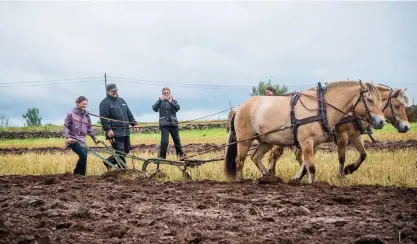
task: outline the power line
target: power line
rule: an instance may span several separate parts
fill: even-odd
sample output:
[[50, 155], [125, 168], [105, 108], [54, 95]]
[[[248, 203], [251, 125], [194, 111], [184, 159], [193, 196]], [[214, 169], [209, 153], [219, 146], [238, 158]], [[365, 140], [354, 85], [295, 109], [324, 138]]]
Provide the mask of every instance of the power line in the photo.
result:
[[160, 81], [147, 80], [143, 79], [137, 79], [118, 77], [108, 76], [109, 78], [113, 78], [121, 80], [125, 80], [138, 82], [154, 84], [167, 85], [171, 85], [180, 86], [178, 85], [187, 86], [191, 86], [208, 87], [212, 87], [231, 88], [235, 88], [240, 87], [244, 88], [253, 87], [251, 86], [240, 86], [222, 85], [216, 85], [200, 84], [182, 83], [176, 83]]
[[1, 82], [0, 84], [0, 88], [3, 87], [26, 87], [31, 86], [29, 87], [38, 86], [49, 86], [60, 85], [75, 84], [84, 83], [99, 82], [103, 82], [100, 80], [88, 80], [86, 81], [77, 81], [62, 83], [55, 83], [37, 84], [26, 84], [8, 85], [1, 85]]
[[[161, 81], [142, 79], [137, 79], [121, 77], [113, 76], [107, 76], [111, 82], [120, 82], [134, 84], [146, 84], [156, 86], [162, 86], [167, 85], [177, 87], [191, 88], [206, 89], [246, 89], [250, 89], [254, 86], [244, 85], [232, 85], [210, 84], [202, 84], [180, 83], [176, 83]], [[14, 87], [37, 86], [47, 86], [56, 85], [75, 84], [91, 82], [101, 82], [104, 77], [98, 76], [92, 77], [70, 78], [66, 79], [46, 80], [31, 81], [13, 82], [0, 82], [0, 87]], [[290, 85], [282, 85], [288, 88], [295, 89], [304, 89], [314, 87], [314, 83], [310, 84]], [[394, 86], [403, 85], [407, 85], [407, 87], [417, 87], [417, 82], [395, 82]]]
[[82, 80], [93, 79], [102, 78], [101, 76], [97, 76], [95, 77], [91, 77], [73, 78], [65, 79], [49, 80], [45, 80], [31, 81], [13, 82], [0, 82], [0, 85], [5, 85], [22, 84], [40, 83], [49, 83], [54, 82], [69, 81]]
[[[236, 86], [230, 85], [208, 84], [201, 84], [181, 83], [177, 83], [162, 81], [143, 79], [139, 79], [129, 78], [114, 76], [106, 76], [109, 78], [113, 78], [112, 81], [115, 82], [137, 83], [139, 84], [162, 85], [178, 86], [185, 87], [196, 87], [215, 88], [213, 89], [222, 88], [251, 88], [254, 86], [250, 85], [234, 85]], [[282, 85], [288, 88], [310, 88], [315, 86], [314, 84], [310, 84], [290, 85], [284, 85], [286, 84]], [[417, 85], [417, 81], [410, 81], [408, 82], [395, 82], [395, 85], [399, 84], [408, 85]]]
[[[143, 79], [136, 79], [120, 77], [110, 76], [106, 77], [113, 78], [112, 81], [115, 82], [137, 83], [139, 84], [162, 85], [167, 85], [185, 87], [200, 87], [217, 89], [218, 88], [251, 88], [254, 86], [250, 85], [229, 85], [207, 84], [202, 84], [180, 83], [176, 83], [160, 81], [156, 81]], [[308, 88], [313, 86], [311, 85], [284, 85], [285, 87], [290, 88], [304, 88], [302, 87]]]

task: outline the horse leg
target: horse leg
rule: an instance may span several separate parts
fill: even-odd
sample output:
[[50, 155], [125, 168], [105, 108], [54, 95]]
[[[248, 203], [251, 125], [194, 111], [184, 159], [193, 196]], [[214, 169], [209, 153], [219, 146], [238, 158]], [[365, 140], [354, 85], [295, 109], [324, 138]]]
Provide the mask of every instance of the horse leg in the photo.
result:
[[[303, 177], [307, 174], [307, 170], [305, 165], [303, 163], [303, 157], [302, 150], [300, 148], [296, 148], [295, 155], [296, 155], [296, 159], [298, 162], [301, 168], [297, 175], [296, 179], [302, 180]], [[314, 147], [313, 155], [315, 155], [318, 150], [318, 146]]]
[[284, 147], [283, 147], [276, 145], [272, 147], [271, 154], [271, 155], [269, 159], [269, 163], [268, 170], [270, 174], [275, 175], [276, 175], [276, 163], [282, 155], [283, 153]]
[[348, 134], [346, 133], [339, 133], [337, 137], [338, 156], [339, 164], [338, 173], [340, 177], [344, 176], [344, 170], [343, 172], [345, 160], [346, 154], [346, 149], [348, 141]]
[[[236, 168], [236, 181], [242, 181], [243, 179], [243, 169], [245, 160], [247, 156], [249, 150], [253, 141], [253, 138], [252, 140], [248, 140], [238, 143], [237, 149]], [[259, 149], [259, 145], [255, 152], [256, 153]]]
[[360, 155], [360, 156], [354, 164], [351, 164], [345, 167], [344, 172], [346, 174], [350, 174], [357, 170], [366, 158], [367, 157], [367, 153], [366, 153], [363, 141], [360, 135], [357, 137], [352, 139], [352, 142], [355, 148], [359, 151]]
[[268, 143], [260, 142], [254, 154], [252, 154], [251, 158], [252, 160], [261, 172], [263, 176], [268, 175], [270, 175], [270, 173], [265, 167], [262, 163], [262, 159], [266, 152], [268, 152], [273, 146], [273, 145]]
[[298, 162], [301, 168], [303, 161], [303, 157], [301, 148], [298, 148], [298, 146], [295, 150], [294, 154], [295, 154], [297, 162]]
[[314, 151], [313, 142], [312, 140], [306, 140], [300, 144], [303, 156], [303, 163], [301, 167], [299, 172], [297, 174], [293, 179], [293, 181], [299, 182], [305, 174], [305, 172], [303, 175], [303, 171], [306, 170], [309, 176], [309, 182], [310, 184], [314, 183], [315, 179], [315, 168], [313, 160]]

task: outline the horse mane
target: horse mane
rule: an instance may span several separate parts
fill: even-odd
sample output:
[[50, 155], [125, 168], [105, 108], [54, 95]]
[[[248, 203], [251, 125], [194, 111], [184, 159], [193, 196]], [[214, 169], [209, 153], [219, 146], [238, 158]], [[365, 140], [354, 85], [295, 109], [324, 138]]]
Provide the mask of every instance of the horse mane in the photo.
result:
[[[396, 98], [399, 102], [405, 106], [408, 106], [410, 100], [408, 96], [405, 93], [405, 89], [395, 89], [393, 92], [392, 98]], [[380, 84], [377, 84], [376, 86], [379, 90], [383, 90], [387, 92], [391, 90], [392, 88], [388, 86]]]
[[405, 90], [401, 89], [397, 89], [399, 90], [394, 93], [399, 93], [395, 96], [393, 97], [397, 98], [397, 100], [405, 106], [408, 106], [410, 100], [408, 96], [405, 94]]
[[365, 83], [368, 88], [368, 90], [373, 98], [374, 98], [375, 102], [377, 102], [381, 103], [382, 101], [381, 95], [377, 87], [376, 87], [374, 83]]
[[[357, 86], [359, 83], [359, 81], [343, 80], [339, 81], [330, 82], [326, 83], [327, 88], [332, 89], [332, 88], [351, 87]], [[306, 90], [307, 91], [313, 91], [317, 90], [317, 88], [316, 86]]]
[[[326, 87], [329, 89], [343, 88], [348, 87], [352, 87], [357, 86], [359, 85], [359, 81], [347, 80], [340, 80], [342, 81], [338, 81], [330, 82], [326, 83]], [[363, 83], [364, 88], [365, 87], [368, 87], [368, 89], [370, 93], [375, 100], [381, 102], [382, 100], [381, 96], [378, 89], [376, 88], [375, 84], [371, 83]], [[317, 87], [313, 87], [305, 91], [312, 91], [317, 90]]]

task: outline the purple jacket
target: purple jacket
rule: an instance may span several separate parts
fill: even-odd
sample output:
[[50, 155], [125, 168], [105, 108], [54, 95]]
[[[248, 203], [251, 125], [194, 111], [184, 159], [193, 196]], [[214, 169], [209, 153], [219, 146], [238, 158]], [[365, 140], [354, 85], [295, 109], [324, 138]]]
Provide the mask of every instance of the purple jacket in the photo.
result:
[[86, 136], [87, 134], [91, 136], [96, 141], [96, 137], [94, 133], [93, 129], [91, 125], [91, 120], [89, 116], [87, 111], [81, 112], [78, 108], [74, 108], [68, 112], [66, 117], [65, 120], [64, 126], [62, 131], [65, 138], [67, 139], [71, 138], [73, 139], [77, 139], [83, 142], [84, 143], [86, 143]]

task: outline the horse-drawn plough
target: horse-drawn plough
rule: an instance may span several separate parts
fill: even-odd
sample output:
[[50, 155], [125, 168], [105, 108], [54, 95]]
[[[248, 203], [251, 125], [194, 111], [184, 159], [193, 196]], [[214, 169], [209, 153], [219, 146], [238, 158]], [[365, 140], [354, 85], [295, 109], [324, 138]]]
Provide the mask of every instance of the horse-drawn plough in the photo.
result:
[[[193, 157], [224, 148], [227, 145], [221, 145], [211, 149], [201, 152], [196, 155], [191, 156], [180, 160], [173, 160], [158, 158], [146, 158], [128, 154], [124, 152], [115, 149], [109, 146], [103, 141], [99, 141], [100, 144], [103, 145], [104, 152], [113, 156], [116, 160], [116, 164], [110, 162], [107, 158], [102, 156], [97, 150], [90, 147], [80, 141], [78, 141], [86, 150], [96, 156], [113, 169], [128, 169], [127, 163], [119, 156], [123, 155], [127, 159], [131, 159], [132, 165], [132, 169], [136, 170], [135, 161], [141, 162], [142, 164], [141, 170], [148, 175], [151, 176], [155, 175], [161, 172], [160, 169], [160, 165], [168, 165], [175, 166], [181, 171], [184, 178], [187, 179], [192, 179], [191, 175], [186, 169], [198, 167], [206, 163], [222, 161], [226, 158], [222, 157], [218, 157], [210, 159], [191, 159]], [[149, 172], [148, 167], [152, 164], [156, 165], [156, 170]], [[254, 145], [251, 150], [257, 149]]]
[[[329, 90], [318, 83], [318, 87], [302, 92], [294, 92], [282, 95], [273, 100], [263, 99], [263, 103], [257, 100], [259, 98], [250, 99], [240, 106], [240, 117], [235, 117], [236, 113], [230, 118], [228, 143], [178, 160], [171, 160], [160, 158], [144, 158], [118, 151], [101, 142], [104, 147], [116, 160], [116, 164], [112, 163], [93, 149], [84, 144], [85, 148], [112, 168], [127, 169], [126, 160], [131, 158], [133, 169], [135, 169], [134, 160], [142, 162], [142, 171], [150, 175], [160, 172], [160, 165], [170, 165], [178, 167], [185, 178], [190, 179], [191, 175], [187, 172], [187, 168], [194, 168], [210, 162], [225, 161], [225, 170], [229, 176], [234, 176], [238, 180], [242, 180], [242, 171], [244, 160], [255, 147], [251, 144], [256, 139], [259, 143], [251, 158], [264, 176], [275, 176], [275, 162], [270, 161], [269, 169], [265, 168], [261, 161], [266, 152], [273, 148], [282, 151], [285, 146], [295, 145], [299, 150], [299, 161], [301, 168], [295, 179], [301, 180], [308, 172], [310, 184], [314, 182], [314, 171], [313, 157], [317, 146], [325, 141], [334, 142], [338, 145], [339, 158], [343, 157], [343, 160], [339, 162], [339, 175], [356, 171], [365, 158], [363, 144], [360, 138], [360, 134], [368, 134], [373, 141], [371, 127], [381, 129], [384, 125], [386, 119], [396, 127], [398, 131], [403, 133], [408, 131], [410, 127], [404, 112], [404, 105], [408, 100], [403, 94], [404, 90], [398, 89], [394, 90], [381, 84], [377, 86], [372, 83], [364, 83], [360, 82], [334, 82]], [[361, 152], [361, 158], [356, 165], [351, 166], [343, 172], [344, 159], [344, 149], [347, 145], [347, 139], [354, 139], [356, 149]], [[209, 159], [191, 159], [206, 153], [225, 149], [225, 157], [221, 157]], [[256, 114], [250, 115], [251, 111], [262, 110], [262, 105], [271, 110], [270, 114], [263, 114], [259, 120], [251, 120]], [[341, 139], [336, 138], [349, 129], [355, 134], [345, 136], [343, 146], [337, 144]], [[291, 109], [275, 107], [270, 104], [277, 102], [289, 105]], [[147, 172], [150, 164], [156, 165], [156, 171], [151, 173]], [[341, 98], [339, 90], [343, 90], [345, 94], [350, 93], [350, 98]], [[342, 104], [343, 108], [332, 105], [338, 103]], [[348, 125], [352, 127], [343, 129], [341, 125]], [[399, 105], [393, 105], [394, 98]], [[384, 96], [380, 95], [380, 91], [384, 91]], [[397, 96], [402, 96], [401, 101]], [[280, 115], [274, 117], [271, 114]], [[362, 122], [368, 125], [363, 126]]]

